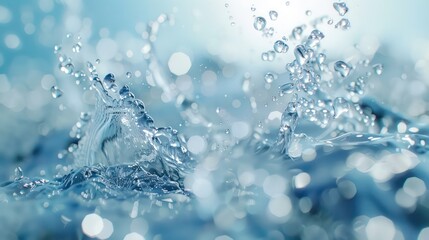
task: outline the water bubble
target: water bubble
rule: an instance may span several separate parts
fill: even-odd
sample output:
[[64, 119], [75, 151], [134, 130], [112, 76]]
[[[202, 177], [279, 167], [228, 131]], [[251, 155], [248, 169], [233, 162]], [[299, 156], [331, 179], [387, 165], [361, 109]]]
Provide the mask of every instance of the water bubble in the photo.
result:
[[295, 84], [293, 83], [286, 83], [279, 87], [280, 91], [280, 95], [283, 96], [284, 94], [288, 94], [293, 92], [295, 88]]
[[327, 25], [332, 25], [333, 23], [333, 19], [329, 19], [327, 23], [329, 24]]
[[255, 11], [256, 9], [253, 5], [251, 8], [251, 11]]
[[378, 75], [381, 75], [383, 72], [383, 65], [381, 64], [375, 64], [374, 66], [373, 64], [373, 68], [374, 72]]
[[344, 16], [348, 11], [349, 9], [346, 4], [347, 3], [341, 2], [337, 3], [333, 3], [333, 6], [336, 11], [337, 11], [340, 16]]
[[306, 13], [307, 16], [311, 16], [312, 15], [312, 11], [311, 10], [307, 10]]
[[79, 42], [80, 43], [76, 43], [74, 46], [73, 44], [72, 51], [76, 53], [80, 52], [80, 51], [82, 47], [81, 43]]
[[126, 75], [127, 78], [131, 78], [132, 74], [131, 72], [127, 72]]
[[56, 86], [52, 86], [50, 92], [51, 90], [52, 97], [54, 98], [58, 98], [62, 96], [63, 94], [62, 90], [61, 90]]
[[270, 73], [266, 73], [266, 74], [264, 78], [266, 83], [271, 83], [273, 82], [275, 78], [274, 74]]
[[348, 19], [343, 18], [343, 19], [340, 20], [335, 26], [335, 28], [339, 28], [343, 30], [346, 30], [350, 28], [350, 23]]
[[309, 47], [313, 47], [319, 44], [321, 40], [325, 37], [323, 33], [321, 31], [317, 30], [313, 30], [309, 36], [307, 42], [307, 44]]
[[334, 66], [334, 70], [338, 73], [339, 73], [341, 77], [345, 78], [346, 77], [350, 74], [351, 68], [348, 64], [342, 61], [337, 61]]
[[72, 34], [68, 33], [67, 35], [66, 33], [66, 38], [71, 38], [72, 36]]
[[64, 65], [60, 64], [60, 70], [65, 73], [68, 74], [72, 74], [74, 69], [74, 65], [72, 63], [68, 63]]
[[283, 41], [281, 40], [277, 40], [274, 44], [274, 50], [278, 53], [285, 53], [287, 52], [289, 48], [287, 44]]
[[111, 89], [115, 86], [115, 82], [116, 80], [114, 74], [110, 73], [106, 75], [103, 80], [103, 84], [106, 89]]
[[337, 118], [344, 113], [347, 113], [349, 110], [349, 104], [347, 100], [341, 97], [336, 97], [333, 103], [334, 112], [335, 112], [334, 118]]
[[100, 64], [101, 60], [100, 62], [100, 59], [96, 59], [95, 63], [96, 61], [96, 64]]
[[290, 1], [286, 1], [285, 4], [287, 6], [291, 5], [290, 4]]
[[278, 16], [278, 13], [275, 11], [273, 10], [269, 12], [270, 19], [274, 21], [277, 20]]
[[254, 21], [254, 28], [259, 31], [261, 31], [265, 28], [266, 24], [266, 22], [265, 18], [261, 17], [256, 17]]
[[225, 7], [228, 8], [229, 6], [229, 4], [227, 3], [225, 3]]

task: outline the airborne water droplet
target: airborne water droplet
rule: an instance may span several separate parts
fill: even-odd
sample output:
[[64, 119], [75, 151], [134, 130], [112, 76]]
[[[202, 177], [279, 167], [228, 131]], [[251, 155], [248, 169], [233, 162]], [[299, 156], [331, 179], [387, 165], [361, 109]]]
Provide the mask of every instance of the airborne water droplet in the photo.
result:
[[76, 43], [74, 46], [73, 44], [72, 50], [73, 52], [78, 53], [79, 53], [82, 47], [81, 43], [79, 42], [80, 43]]
[[348, 19], [344, 18], [340, 20], [335, 26], [335, 28], [339, 28], [343, 30], [346, 30], [350, 28], [350, 23]]
[[307, 41], [307, 45], [311, 47], [313, 47], [319, 44], [321, 40], [325, 37], [323, 33], [321, 31], [317, 30], [313, 30], [309, 36]]
[[373, 68], [374, 72], [378, 75], [381, 75], [383, 72], [383, 65], [381, 64], [375, 64], [374, 66], [373, 64]]
[[274, 50], [278, 53], [285, 53], [287, 52], [289, 48], [287, 44], [283, 41], [281, 40], [277, 40], [274, 44]]
[[266, 83], [271, 83], [273, 82], [275, 78], [274, 74], [270, 73], [266, 73], [266, 74], [264, 78]]
[[116, 79], [115, 78], [114, 74], [110, 73], [106, 75], [103, 80], [103, 84], [106, 89], [110, 89], [114, 87]]
[[309, 56], [307, 51], [303, 45], [298, 45], [295, 49], [294, 54], [297, 61], [300, 65], [307, 63]]
[[334, 70], [339, 73], [342, 78], [343, 76], [343, 78], [348, 76], [351, 70], [351, 66], [350, 66], [346, 63], [342, 61], [337, 61], [334, 66]]
[[312, 15], [312, 11], [311, 10], [307, 10], [306, 13], [307, 16], [311, 16]]
[[60, 70], [65, 73], [68, 74], [72, 74], [74, 69], [74, 65], [72, 63], [68, 63], [64, 65], [61, 64], [60, 66]]
[[295, 27], [292, 31], [292, 35], [295, 40], [299, 40], [301, 37], [304, 29], [302, 28], [304, 27], [299, 26], [297, 27]]
[[295, 88], [295, 84], [293, 83], [286, 83], [279, 87], [280, 89], [280, 95], [282, 96], [286, 94], [292, 93], [293, 92]]
[[55, 45], [54, 48], [54, 53], [59, 53], [57, 52], [61, 51], [62, 47], [58, 45]]
[[270, 19], [274, 21], [277, 20], [278, 16], [278, 13], [275, 11], [273, 10], [269, 12]]
[[264, 61], [268, 61], [268, 53], [267, 52], [263, 52], [261, 55], [261, 59]]
[[51, 90], [52, 97], [54, 98], [58, 98], [62, 96], [63, 94], [62, 90], [61, 90], [56, 86], [52, 86], [50, 92]]
[[334, 118], [337, 118], [344, 113], [348, 112], [349, 110], [349, 105], [348, 101], [341, 97], [336, 97], [333, 103], [334, 112], [335, 112]]
[[337, 3], [333, 3], [333, 6], [336, 11], [337, 11], [340, 16], [344, 16], [348, 11], [349, 9], [346, 4], [347, 3], [341, 2]]
[[94, 73], [96, 71], [96, 67], [90, 62], [88, 60], [87, 64], [87, 68], [90, 73]]
[[261, 31], [265, 28], [266, 24], [266, 22], [265, 18], [261, 17], [256, 17], [254, 23], [254, 28], [259, 31]]
[[271, 50], [272, 51], [268, 51], [267, 53], [268, 59], [266, 60], [270, 61], [274, 61], [276, 54], [275, 52]]
[[21, 168], [20, 167], [16, 167], [18, 168], [15, 168], [14, 172], [14, 176], [15, 180], [18, 180], [23, 178], [23, 172]]
[[127, 72], [126, 75], [127, 78], [131, 78], [132, 75], [131, 72]]

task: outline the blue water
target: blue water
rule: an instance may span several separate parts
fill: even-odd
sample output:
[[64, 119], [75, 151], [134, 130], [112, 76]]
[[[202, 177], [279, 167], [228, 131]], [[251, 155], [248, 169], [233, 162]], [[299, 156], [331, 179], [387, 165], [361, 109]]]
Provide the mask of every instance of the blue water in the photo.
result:
[[[81, 11], [83, 3], [40, 1], [36, 3], [2, 4], [3, 16], [0, 20], [10, 33], [3, 34], [5, 51], [0, 54], [1, 110], [2, 114], [0, 163], [4, 166], [0, 172], [0, 238], [7, 239], [291, 239], [429, 239], [427, 146], [429, 129], [424, 110], [426, 85], [418, 67], [410, 68], [407, 59], [394, 60], [381, 45], [376, 47], [369, 40], [354, 47], [354, 51], [325, 48], [338, 32], [346, 34], [359, 19], [349, 19], [347, 3], [328, 5], [332, 11], [320, 16], [308, 10], [304, 14], [312, 21], [303, 20], [288, 33], [277, 34], [285, 29], [270, 27], [282, 18], [282, 8], [265, 13], [253, 5], [246, 10], [253, 17], [240, 28], [239, 17], [232, 14], [234, 3], [221, 3], [221, 10], [232, 16], [226, 19], [230, 32], [249, 30], [258, 37], [251, 41], [254, 66], [245, 65], [246, 61], [231, 63], [230, 55], [201, 47], [192, 43], [198, 35], [191, 35], [190, 42], [179, 40], [183, 46], [175, 50], [173, 41], [180, 38], [181, 24], [186, 22], [177, 8], [167, 15], [160, 11], [145, 22], [132, 23], [135, 32], [119, 32], [128, 27], [117, 22], [98, 28], [100, 16], [86, 17], [74, 14]], [[413, 86], [413, 92], [400, 96], [399, 89]], [[260, 52], [257, 38], [270, 44]], [[64, 22], [56, 23], [63, 16]]]

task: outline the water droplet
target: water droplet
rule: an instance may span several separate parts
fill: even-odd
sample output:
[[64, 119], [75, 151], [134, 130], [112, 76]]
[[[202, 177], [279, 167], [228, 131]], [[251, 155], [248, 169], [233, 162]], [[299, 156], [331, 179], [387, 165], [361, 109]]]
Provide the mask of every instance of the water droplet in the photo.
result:
[[56, 86], [52, 86], [50, 92], [51, 90], [52, 97], [54, 98], [58, 98], [62, 96], [63, 94], [62, 90], [61, 90]]
[[267, 52], [263, 52], [261, 55], [261, 59], [264, 61], [268, 61], [268, 53]]
[[216, 108], [216, 112], [218, 115], [221, 111], [221, 108], [219, 107]]
[[251, 11], [255, 11], [256, 9], [253, 5], [251, 8]]
[[74, 65], [72, 63], [68, 63], [64, 65], [60, 64], [60, 70], [65, 73], [68, 74], [72, 74], [74, 69]]
[[322, 53], [321, 53], [317, 56], [317, 60], [319, 64], [325, 63], [324, 62], [326, 59], [326, 55]]
[[269, 12], [270, 19], [274, 21], [277, 20], [278, 16], [278, 13], [275, 11], [273, 10]]
[[229, 6], [229, 4], [227, 3], [225, 3], [225, 7], [228, 8]]
[[313, 30], [309, 36], [307, 42], [307, 44], [309, 47], [313, 47], [319, 44], [321, 40], [325, 37], [323, 33], [321, 31], [317, 30]]
[[62, 47], [59, 45], [55, 45], [54, 48], [54, 53], [59, 53], [57, 52], [61, 51]]
[[334, 118], [337, 118], [344, 113], [347, 113], [349, 110], [349, 104], [347, 100], [341, 97], [336, 97], [333, 103], [334, 113]]
[[112, 89], [114, 87], [116, 79], [115, 78], [114, 74], [110, 73], [106, 75], [103, 80], [103, 84], [106, 89]]
[[267, 53], [268, 57], [268, 61], [274, 61], [276, 54], [274, 51], [268, 51]]
[[331, 19], [329, 19], [327, 23], [329, 24], [327, 25], [332, 25], [333, 24], [333, 20]]
[[132, 74], [131, 72], [127, 72], [126, 75], [127, 78], [131, 78]]
[[288, 2], [287, 0], [285, 3], [286, 6], [289, 6], [290, 4], [289, 0]]
[[333, 3], [333, 6], [336, 11], [337, 11], [340, 16], [344, 16], [348, 11], [349, 9], [346, 4], [347, 3], [341, 2], [337, 3]]
[[67, 35], [66, 33], [66, 38], [71, 38], [72, 36], [72, 34], [68, 33]]
[[254, 28], [259, 31], [261, 31], [265, 28], [266, 24], [266, 22], [265, 18], [261, 17], [256, 17], [254, 23]]
[[130, 91], [130, 90], [128, 85], [124, 85], [120, 90], [119, 92], [120, 96], [121, 99], [132, 98], [134, 98], [134, 94], [131, 92]]
[[334, 70], [338, 73], [339, 73], [342, 78], [343, 76], [343, 78], [348, 76], [351, 70], [351, 66], [350, 66], [346, 63], [342, 61], [337, 61], [334, 66]]
[[307, 16], [311, 16], [312, 15], [312, 11], [311, 10], [307, 10], [306, 13]]
[[375, 64], [374, 66], [373, 64], [373, 68], [374, 72], [378, 75], [381, 75], [383, 72], [383, 65], [381, 64]]
[[100, 62], [100, 59], [96, 59], [95, 63], [96, 61], [96, 64], [100, 64], [101, 60]]
[[278, 53], [285, 53], [287, 52], [289, 48], [287, 44], [283, 41], [281, 40], [277, 40], [274, 44], [274, 50]]
[[87, 68], [90, 73], [95, 73], [96, 69], [96, 68], [92, 63], [88, 61], [87, 64]]
[[82, 122], [87, 122], [89, 121], [91, 117], [89, 113], [87, 112], [81, 112], [80, 115], [80, 120], [84, 121]]
[[228, 130], [227, 128], [225, 131], [226, 134], [229, 134], [230, 132], [229, 128]]
[[275, 79], [275, 78], [274, 74], [270, 73], [266, 73], [265, 77], [264, 78], [266, 83], [272, 83]]
[[309, 56], [308, 52], [303, 45], [298, 45], [295, 49], [294, 54], [297, 61], [300, 65], [304, 65], [309, 60]]
[[350, 23], [348, 19], [343, 18], [343, 19], [340, 20], [335, 26], [335, 28], [339, 28], [343, 30], [346, 30], [350, 28]]
[[295, 84], [293, 83], [286, 83], [279, 87], [280, 91], [280, 95], [283, 96], [283, 95], [288, 94], [293, 92], [295, 88]]
[[18, 168], [15, 168], [14, 173], [14, 179], [17, 180], [22, 179], [23, 177], [23, 172], [21, 168], [20, 167], [16, 167]]
[[79, 42], [80, 43], [76, 43], [74, 46], [73, 44], [72, 50], [73, 52], [78, 53], [79, 53], [82, 47], [81, 43]]
[[292, 36], [295, 40], [299, 40], [301, 38], [303, 31], [303, 27], [299, 26], [297, 27], [295, 27], [292, 31]]

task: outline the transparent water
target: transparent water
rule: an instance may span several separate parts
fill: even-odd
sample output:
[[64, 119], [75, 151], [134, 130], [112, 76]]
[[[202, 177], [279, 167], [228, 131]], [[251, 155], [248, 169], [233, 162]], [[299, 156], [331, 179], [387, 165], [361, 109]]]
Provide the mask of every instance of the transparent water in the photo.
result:
[[[127, 27], [117, 23], [97, 29], [98, 16], [86, 17], [82, 2], [37, 1], [23, 6], [20, 14], [28, 40], [13, 33], [4, 35], [5, 49], [0, 66], [5, 73], [0, 74], [2, 111], [6, 117], [2, 119], [2, 179], [0, 187], [0, 236], [5, 239], [330, 239], [429, 239], [427, 212], [429, 207], [427, 152], [428, 133], [424, 63], [418, 60], [413, 69], [407, 59], [394, 60], [383, 47], [367, 38], [356, 45], [345, 37], [335, 48], [325, 47], [336, 43], [335, 34], [348, 34], [361, 19], [348, 19], [353, 10], [348, 3], [304, 3], [286, 2], [279, 7], [264, 10], [265, 4], [251, 4], [246, 10], [250, 17], [242, 23], [234, 9], [243, 7], [232, 2], [219, 3], [231, 32], [254, 35], [254, 41], [247, 43], [231, 41], [232, 45], [213, 44], [204, 50], [192, 40], [180, 40], [183, 17], [180, 8], [175, 6], [170, 14], [160, 12], [144, 22], [133, 23], [135, 32], [120, 32]], [[21, 2], [1, 6], [1, 23], [15, 30]], [[283, 21], [281, 15], [304, 8], [300, 22], [283, 27], [274, 24]], [[234, 57], [245, 44], [252, 46], [249, 53], [240, 52], [244, 57], [252, 55], [250, 66]], [[45, 67], [30, 57], [34, 55], [51, 56]], [[33, 34], [39, 37], [39, 49], [27, 49]], [[321, 14], [314, 8], [317, 4], [330, 10]], [[35, 12], [33, 6], [41, 12], [40, 31]], [[55, 33], [54, 28], [67, 28], [66, 34]], [[65, 16], [64, 25], [54, 22], [60, 16]], [[202, 16], [196, 9], [193, 17]], [[193, 25], [196, 31], [204, 26]]]

